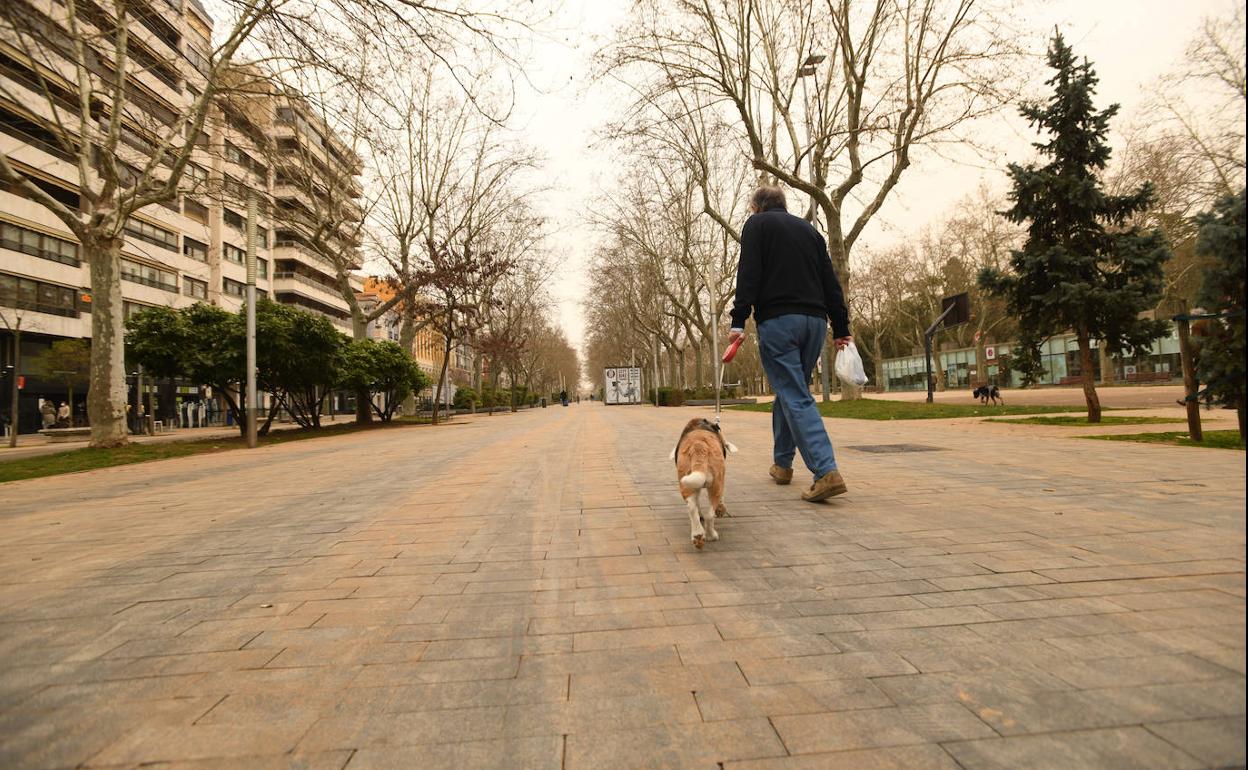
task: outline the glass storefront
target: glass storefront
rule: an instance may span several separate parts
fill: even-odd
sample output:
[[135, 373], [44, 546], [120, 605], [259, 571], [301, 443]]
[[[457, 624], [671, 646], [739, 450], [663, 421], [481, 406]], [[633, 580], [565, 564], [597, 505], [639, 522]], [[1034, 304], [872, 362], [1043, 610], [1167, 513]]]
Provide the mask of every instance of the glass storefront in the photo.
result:
[[[1177, 334], [1173, 330], [1169, 335], [1155, 340], [1150, 355], [1114, 359], [1115, 379], [1119, 381], [1146, 381], [1181, 376]], [[1037, 384], [1057, 385], [1081, 375], [1081, 367], [1077, 341], [1075, 335], [1063, 335], [1046, 341], [1041, 346], [1041, 361], [1043, 374]], [[921, 355], [884, 360], [883, 365], [886, 391], [920, 391], [925, 389], [925, 358]], [[944, 371], [948, 389], [971, 388], [976, 380], [976, 351], [972, 348], [941, 351], [937, 357], [934, 353], [933, 368], [939, 366]], [[1011, 367], [1011, 344], [992, 344], [994, 356], [987, 361], [986, 380], [1004, 388], [1022, 387], [1022, 375]], [[1098, 381], [1102, 380], [1100, 356], [1094, 340], [1094, 373]]]

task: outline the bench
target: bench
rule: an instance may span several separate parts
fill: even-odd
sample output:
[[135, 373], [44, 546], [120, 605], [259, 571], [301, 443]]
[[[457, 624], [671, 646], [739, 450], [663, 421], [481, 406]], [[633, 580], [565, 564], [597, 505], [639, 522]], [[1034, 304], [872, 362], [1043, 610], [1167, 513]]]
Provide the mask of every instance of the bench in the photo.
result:
[[91, 429], [88, 427], [77, 427], [73, 428], [63, 428], [43, 429], [38, 432], [47, 437], [51, 443], [63, 443], [75, 440], [81, 438], [89, 438]]
[[1156, 372], [1139, 372], [1127, 374], [1125, 380], [1129, 382], [1168, 381], [1173, 378], [1170, 372]]

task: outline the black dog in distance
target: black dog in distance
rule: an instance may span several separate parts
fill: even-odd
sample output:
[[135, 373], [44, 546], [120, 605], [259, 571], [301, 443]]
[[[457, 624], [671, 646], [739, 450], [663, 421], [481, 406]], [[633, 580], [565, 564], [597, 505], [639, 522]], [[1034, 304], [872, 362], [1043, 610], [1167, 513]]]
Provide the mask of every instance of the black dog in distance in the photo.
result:
[[1000, 393], [999, 387], [995, 385], [983, 385], [976, 387], [973, 391], [973, 397], [979, 399], [982, 404], [986, 405], [991, 398], [994, 405], [1000, 404], [1004, 406], [1004, 401]]

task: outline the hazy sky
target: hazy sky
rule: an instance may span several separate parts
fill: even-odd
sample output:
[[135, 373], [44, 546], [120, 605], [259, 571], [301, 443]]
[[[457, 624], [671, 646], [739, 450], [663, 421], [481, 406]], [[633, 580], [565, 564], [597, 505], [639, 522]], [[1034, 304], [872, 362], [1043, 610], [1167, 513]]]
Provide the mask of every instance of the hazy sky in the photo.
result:
[[[559, 305], [560, 321], [575, 345], [583, 342], [584, 328], [580, 304], [586, 282], [585, 270], [596, 243], [586, 215], [614, 174], [613, 160], [605, 150], [592, 148], [596, 130], [619, 113], [610, 93], [588, 83], [591, 60], [626, 14], [628, 0], [565, 0], [554, 39], [535, 41], [529, 77], [541, 90], [522, 89], [515, 123], [527, 141], [547, 158], [543, 180], [556, 189], [548, 196], [549, 214], [560, 230], [554, 241], [565, 260], [552, 288]], [[1178, 63], [1204, 17], [1225, 14], [1230, 7], [1225, 0], [1061, 0], [1038, 2], [1021, 1], [1018, 12], [1034, 36], [1035, 71], [1042, 74], [1045, 42], [1056, 25], [1079, 55], [1091, 59], [1101, 79], [1097, 106], [1119, 102], [1123, 109], [1113, 127], [1120, 130], [1135, 118], [1147, 87]], [[975, 165], [958, 164], [926, 154], [917, 158], [859, 243], [867, 247], [885, 245], [941, 216], [953, 203], [976, 188], [984, 178], [1001, 187], [1006, 160], [1028, 160], [1033, 136], [1014, 110], [1008, 110], [983, 128], [1001, 149], [1001, 159]]]

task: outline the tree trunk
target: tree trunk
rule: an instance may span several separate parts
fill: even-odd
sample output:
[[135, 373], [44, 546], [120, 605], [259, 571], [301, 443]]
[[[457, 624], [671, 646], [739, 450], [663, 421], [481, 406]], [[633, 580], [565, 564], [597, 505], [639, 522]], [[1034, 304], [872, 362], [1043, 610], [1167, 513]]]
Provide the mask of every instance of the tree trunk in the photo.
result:
[[872, 350], [874, 359], [875, 384], [881, 393], [887, 391], [887, 385], [882, 347], [882, 338], [880, 334], [873, 337], [873, 346]]
[[988, 373], [987, 375], [988, 364], [986, 354], [986, 344], [985, 335], [981, 334], [975, 345], [976, 363], [976, 379], [974, 385], [981, 386], [988, 384]]
[[120, 274], [121, 238], [104, 242], [87, 242], [82, 246], [89, 265], [92, 295], [90, 365], [90, 382], [87, 401], [91, 432], [90, 446], [97, 449], [127, 444], [126, 407], [126, 388], [124, 364], [124, 318]]
[[1088, 409], [1088, 423], [1101, 423], [1101, 408], [1095, 385], [1094, 359], [1090, 341], [1090, 336], [1086, 330], [1078, 330], [1077, 335], [1080, 356], [1082, 385]]
[[19, 406], [20, 402], [20, 389], [19, 382], [21, 358], [21, 321], [19, 318], [13, 330], [13, 374], [11, 382], [10, 405], [10, 430], [8, 446], [12, 448], [17, 447], [17, 440], [20, 424]]
[[1101, 382], [1106, 385], [1113, 384], [1116, 378], [1112, 358], [1108, 348], [1102, 340], [1098, 350], [1100, 362]]
[[1236, 401], [1236, 405], [1238, 420], [1239, 433], [1241, 442], [1245, 441], [1245, 423], [1246, 401], [1245, 394], [1241, 392]]
[[[416, 335], [415, 320], [411, 313], [405, 310], [401, 323], [399, 344], [407, 354], [414, 359], [414, 344]], [[416, 393], [413, 391], [408, 393], [403, 402], [402, 408], [405, 415], [416, 415]]]
[[703, 387], [704, 383], [704, 373], [702, 355], [702, 344], [693, 344], [695, 368], [695, 380], [694, 385], [695, 389]]
[[371, 400], [372, 395], [368, 388], [361, 388], [356, 390], [356, 424], [367, 424], [373, 421], [372, 403]]
[[448, 335], [444, 337], [445, 343], [443, 360], [441, 368], [441, 372], [435, 390], [435, 399], [432, 412], [432, 423], [436, 425], [439, 424], [439, 416], [443, 392], [446, 382], [450, 359], [452, 338]]

